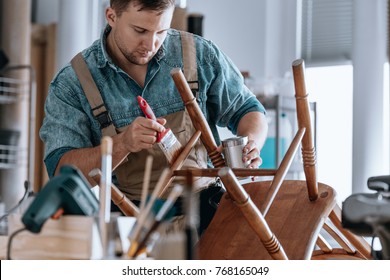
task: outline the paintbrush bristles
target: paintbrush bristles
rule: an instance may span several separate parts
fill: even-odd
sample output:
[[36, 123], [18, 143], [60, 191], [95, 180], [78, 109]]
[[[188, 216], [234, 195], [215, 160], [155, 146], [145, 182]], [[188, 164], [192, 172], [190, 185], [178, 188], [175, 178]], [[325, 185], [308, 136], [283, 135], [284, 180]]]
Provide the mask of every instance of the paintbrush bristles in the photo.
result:
[[[170, 165], [175, 160], [175, 156], [180, 152], [181, 145], [178, 141], [175, 136], [172, 132], [170, 128], [168, 128], [163, 131], [157, 133], [157, 137], [156, 141], [166, 157]], [[140, 107], [146, 118], [156, 121], [157, 119], [152, 109], [146, 100], [140, 96], [138, 96], [137, 99]]]
[[182, 146], [173, 133], [170, 130], [170, 132], [166, 134], [162, 140], [158, 145], [164, 154], [170, 166], [171, 166], [176, 159], [179, 155], [182, 150]]

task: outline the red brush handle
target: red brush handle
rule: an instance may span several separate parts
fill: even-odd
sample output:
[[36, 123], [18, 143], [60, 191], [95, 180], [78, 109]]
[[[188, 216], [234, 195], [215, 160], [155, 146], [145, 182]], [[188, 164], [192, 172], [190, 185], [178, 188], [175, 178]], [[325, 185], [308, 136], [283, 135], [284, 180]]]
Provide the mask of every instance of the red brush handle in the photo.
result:
[[146, 117], [147, 118], [152, 120], [156, 120], [156, 118], [153, 111], [152, 110], [149, 105], [146, 101], [145, 99], [140, 96], [138, 96], [137, 99], [140, 107]]
[[[153, 111], [145, 99], [140, 96], [138, 96], [137, 99], [138, 103], [146, 118], [156, 121], [156, 117]], [[159, 133], [158, 131], [157, 135], [157, 139], [156, 141], [158, 144], [166, 133], [166, 131]]]

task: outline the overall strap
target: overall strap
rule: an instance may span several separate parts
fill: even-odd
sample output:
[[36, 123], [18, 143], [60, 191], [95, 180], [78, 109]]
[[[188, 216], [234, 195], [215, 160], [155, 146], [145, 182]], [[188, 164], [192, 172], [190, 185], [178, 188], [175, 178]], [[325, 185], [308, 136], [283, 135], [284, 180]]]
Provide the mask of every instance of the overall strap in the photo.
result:
[[198, 101], [198, 95], [199, 87], [197, 67], [196, 53], [196, 49], [193, 34], [183, 31], [179, 31], [181, 36], [182, 45], [183, 61], [183, 73], [191, 90]]
[[96, 120], [99, 122], [103, 136], [113, 136], [117, 134], [117, 132], [114, 126], [110, 115], [105, 106], [100, 93], [94, 81], [86, 63], [80, 52], [71, 60], [71, 64], [80, 82], [84, 92], [92, 109], [92, 112]]

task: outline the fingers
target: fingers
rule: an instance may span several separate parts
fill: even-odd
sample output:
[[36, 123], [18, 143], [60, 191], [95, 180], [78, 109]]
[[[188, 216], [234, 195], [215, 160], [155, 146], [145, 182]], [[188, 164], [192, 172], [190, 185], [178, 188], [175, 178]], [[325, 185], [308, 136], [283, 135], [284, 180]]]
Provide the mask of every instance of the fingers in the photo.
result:
[[262, 160], [260, 156], [260, 152], [256, 144], [253, 140], [250, 140], [244, 148], [243, 151], [243, 162], [248, 163], [247, 167], [250, 168], [257, 168], [262, 164]]
[[165, 120], [167, 119], [161, 118], [157, 118], [156, 121], [163, 126], [165, 125], [167, 121]]
[[138, 117], [133, 121], [125, 131], [122, 139], [126, 148], [130, 152], [138, 152], [144, 149], [151, 149], [156, 142], [157, 138], [157, 133], [165, 130], [164, 126], [161, 124], [166, 122], [165, 119], [160, 119], [156, 121], [152, 120], [142, 117]]
[[[262, 160], [260, 156], [260, 151], [256, 144], [253, 140], [250, 140], [244, 148], [243, 151], [243, 161], [248, 163], [247, 168], [251, 168], [253, 169], [258, 168], [262, 164]], [[253, 182], [258, 177], [254, 176], [250, 178]]]
[[144, 132], [146, 133], [146, 130], [148, 130], [151, 132], [155, 132], [155, 133], [159, 132], [163, 132], [165, 129], [165, 127], [163, 126], [166, 122], [166, 120], [161, 118], [156, 120], [156, 121], [141, 117], [136, 118], [133, 123], [134, 123], [139, 125], [146, 129]]

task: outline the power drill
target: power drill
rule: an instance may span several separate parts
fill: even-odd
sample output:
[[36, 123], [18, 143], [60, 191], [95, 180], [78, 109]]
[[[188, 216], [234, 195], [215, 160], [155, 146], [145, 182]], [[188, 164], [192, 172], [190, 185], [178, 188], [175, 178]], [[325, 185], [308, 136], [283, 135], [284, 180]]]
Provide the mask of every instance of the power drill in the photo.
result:
[[24, 214], [22, 218], [22, 222], [28, 230], [34, 233], [39, 233], [44, 223], [61, 209], [63, 210], [62, 214], [77, 215], [82, 215], [91, 216], [98, 212], [99, 204], [97, 199], [91, 191], [91, 186], [78, 169], [69, 165], [66, 165], [60, 168], [60, 174], [54, 177], [43, 187]]

